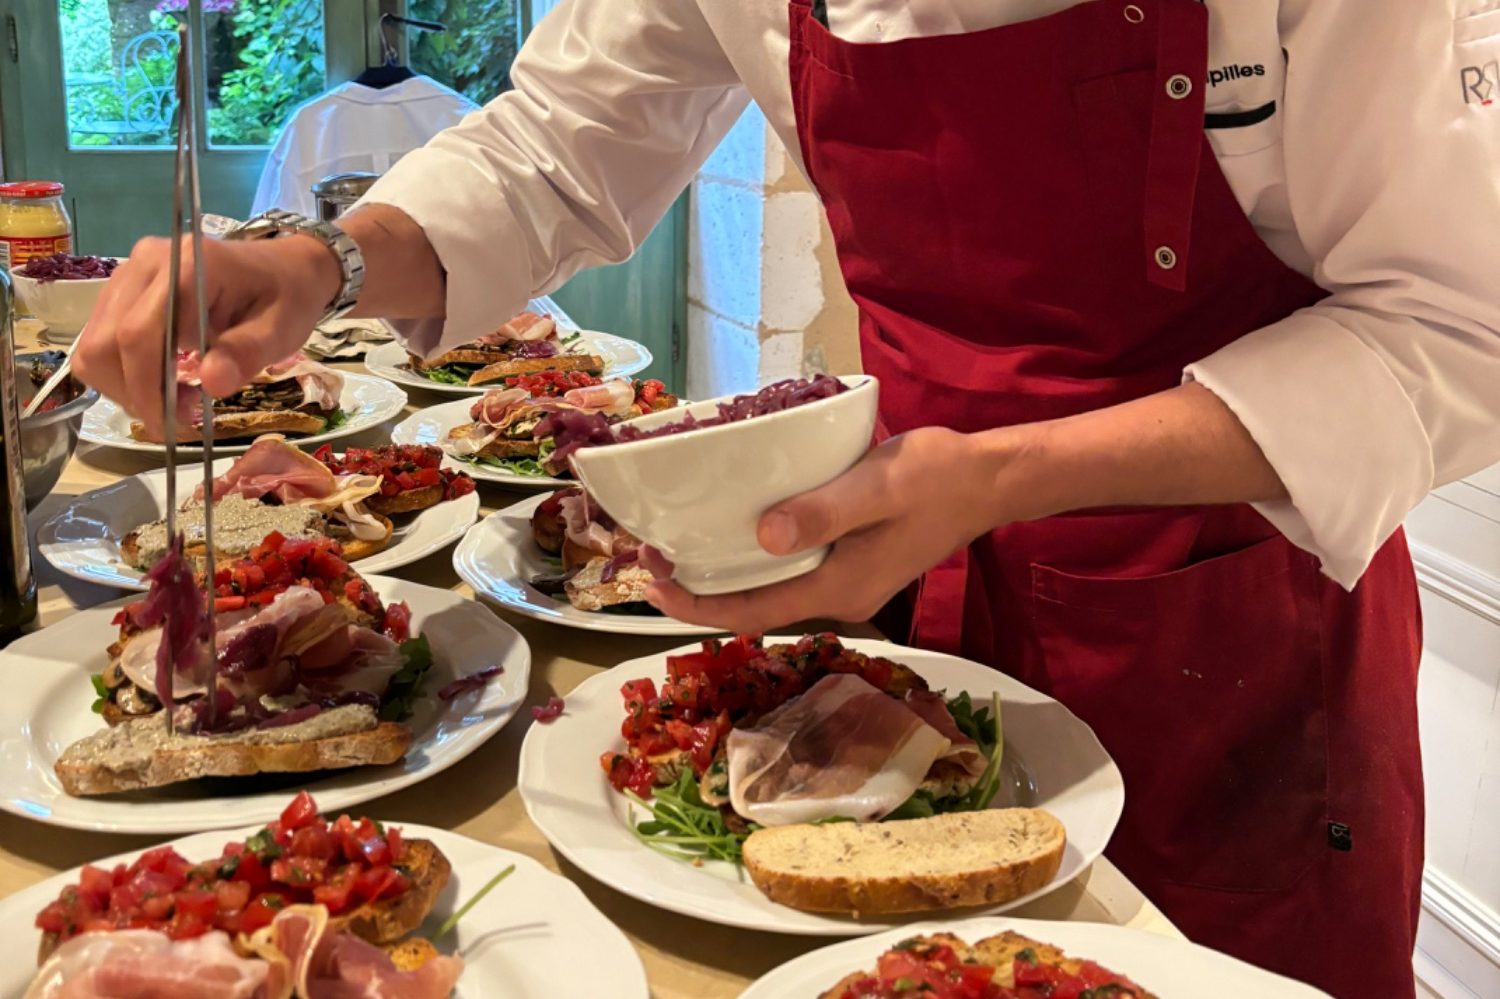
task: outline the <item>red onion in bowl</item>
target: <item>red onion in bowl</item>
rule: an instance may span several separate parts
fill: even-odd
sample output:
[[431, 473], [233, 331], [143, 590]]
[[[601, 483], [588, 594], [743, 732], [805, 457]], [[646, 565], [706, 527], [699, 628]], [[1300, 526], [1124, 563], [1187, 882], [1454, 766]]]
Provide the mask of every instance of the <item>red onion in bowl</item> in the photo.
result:
[[109, 278], [118, 265], [118, 261], [113, 258], [93, 256], [74, 256], [64, 253], [50, 256], [33, 258], [16, 272], [22, 276], [44, 283], [60, 280], [85, 280]]

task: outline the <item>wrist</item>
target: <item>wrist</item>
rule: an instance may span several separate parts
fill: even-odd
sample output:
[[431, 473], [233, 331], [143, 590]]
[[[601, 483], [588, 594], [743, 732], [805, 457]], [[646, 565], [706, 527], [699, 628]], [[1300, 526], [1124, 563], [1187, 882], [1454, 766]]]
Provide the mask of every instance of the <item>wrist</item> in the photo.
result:
[[1048, 421], [1000, 428], [970, 435], [971, 459], [979, 470], [984, 493], [981, 499], [994, 526], [1038, 519], [1091, 505], [1083, 494], [1085, 485], [1067, 459], [1070, 445], [1065, 421]]
[[265, 243], [279, 254], [288, 270], [299, 275], [299, 282], [307, 291], [308, 298], [319, 308], [330, 308], [340, 293], [343, 281], [341, 265], [332, 249], [312, 235], [293, 234]]

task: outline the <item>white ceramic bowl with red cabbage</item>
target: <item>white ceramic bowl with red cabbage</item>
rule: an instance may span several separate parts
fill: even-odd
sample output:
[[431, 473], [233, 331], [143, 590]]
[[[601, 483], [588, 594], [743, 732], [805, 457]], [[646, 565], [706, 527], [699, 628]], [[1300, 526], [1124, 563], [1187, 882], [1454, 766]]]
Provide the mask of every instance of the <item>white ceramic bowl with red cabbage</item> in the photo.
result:
[[[878, 381], [863, 374], [842, 378], [845, 391], [766, 414], [674, 434], [581, 449], [572, 456], [574, 469], [587, 489], [620, 525], [673, 561], [676, 581], [691, 593], [705, 595], [738, 592], [793, 579], [818, 567], [828, 554], [827, 546], [789, 556], [774, 556], [761, 548], [756, 537], [759, 516], [782, 501], [824, 485], [852, 467], [870, 448], [876, 420]], [[737, 397], [728, 396], [637, 418], [616, 427], [649, 431], [682, 421], [689, 413], [697, 421], [717, 416], [720, 404], [734, 402]]]
[[[114, 257], [74, 257], [73, 261], [89, 261], [58, 268], [47, 265], [37, 269], [35, 260], [13, 271], [12, 276], [22, 309], [46, 325], [51, 340], [75, 338], [84, 327], [108, 278], [105, 274], [119, 263]], [[40, 270], [42, 277], [31, 276], [31, 270]]]

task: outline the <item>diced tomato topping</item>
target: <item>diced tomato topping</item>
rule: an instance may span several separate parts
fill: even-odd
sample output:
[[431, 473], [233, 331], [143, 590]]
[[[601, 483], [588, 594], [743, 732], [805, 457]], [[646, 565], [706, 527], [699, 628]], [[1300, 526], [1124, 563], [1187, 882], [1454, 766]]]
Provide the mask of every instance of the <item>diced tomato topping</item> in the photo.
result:
[[313, 797], [303, 789], [281, 813], [279, 819], [281, 827], [295, 831], [320, 821]]
[[367, 817], [356, 821], [345, 815], [330, 823], [320, 818], [315, 802], [304, 792], [287, 806], [280, 818], [246, 841], [227, 843], [217, 858], [193, 864], [168, 846], [145, 851], [130, 865], [118, 864], [111, 870], [90, 866], [81, 869], [77, 883], [66, 888], [36, 916], [36, 926], [65, 940], [81, 932], [129, 928], [157, 929], [178, 940], [198, 936], [213, 929], [249, 934], [270, 922], [287, 905], [321, 902], [337, 913], [361, 901], [393, 898], [410, 889], [410, 879], [392, 866], [406, 855], [405, 841], [395, 829], [385, 830]]
[[384, 629], [387, 635], [394, 641], [399, 643], [407, 640], [410, 636], [410, 626], [411, 614], [408, 605], [403, 601], [388, 605], [385, 610]]

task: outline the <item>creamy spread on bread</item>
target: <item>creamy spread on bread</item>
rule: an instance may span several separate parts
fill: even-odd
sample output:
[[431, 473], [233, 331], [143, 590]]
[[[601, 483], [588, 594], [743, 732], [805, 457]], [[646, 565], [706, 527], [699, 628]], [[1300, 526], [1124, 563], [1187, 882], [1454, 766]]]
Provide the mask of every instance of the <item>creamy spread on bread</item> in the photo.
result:
[[[326, 517], [313, 507], [296, 504], [269, 504], [231, 494], [216, 502], [214, 508], [214, 543], [219, 555], [243, 555], [274, 531], [290, 539], [310, 539], [327, 536]], [[144, 570], [155, 564], [167, 550], [168, 542], [165, 520], [159, 520], [142, 526], [134, 533], [136, 542], [132, 567]], [[191, 502], [177, 514], [176, 524], [189, 548], [204, 544], [204, 508], [202, 502]]]

